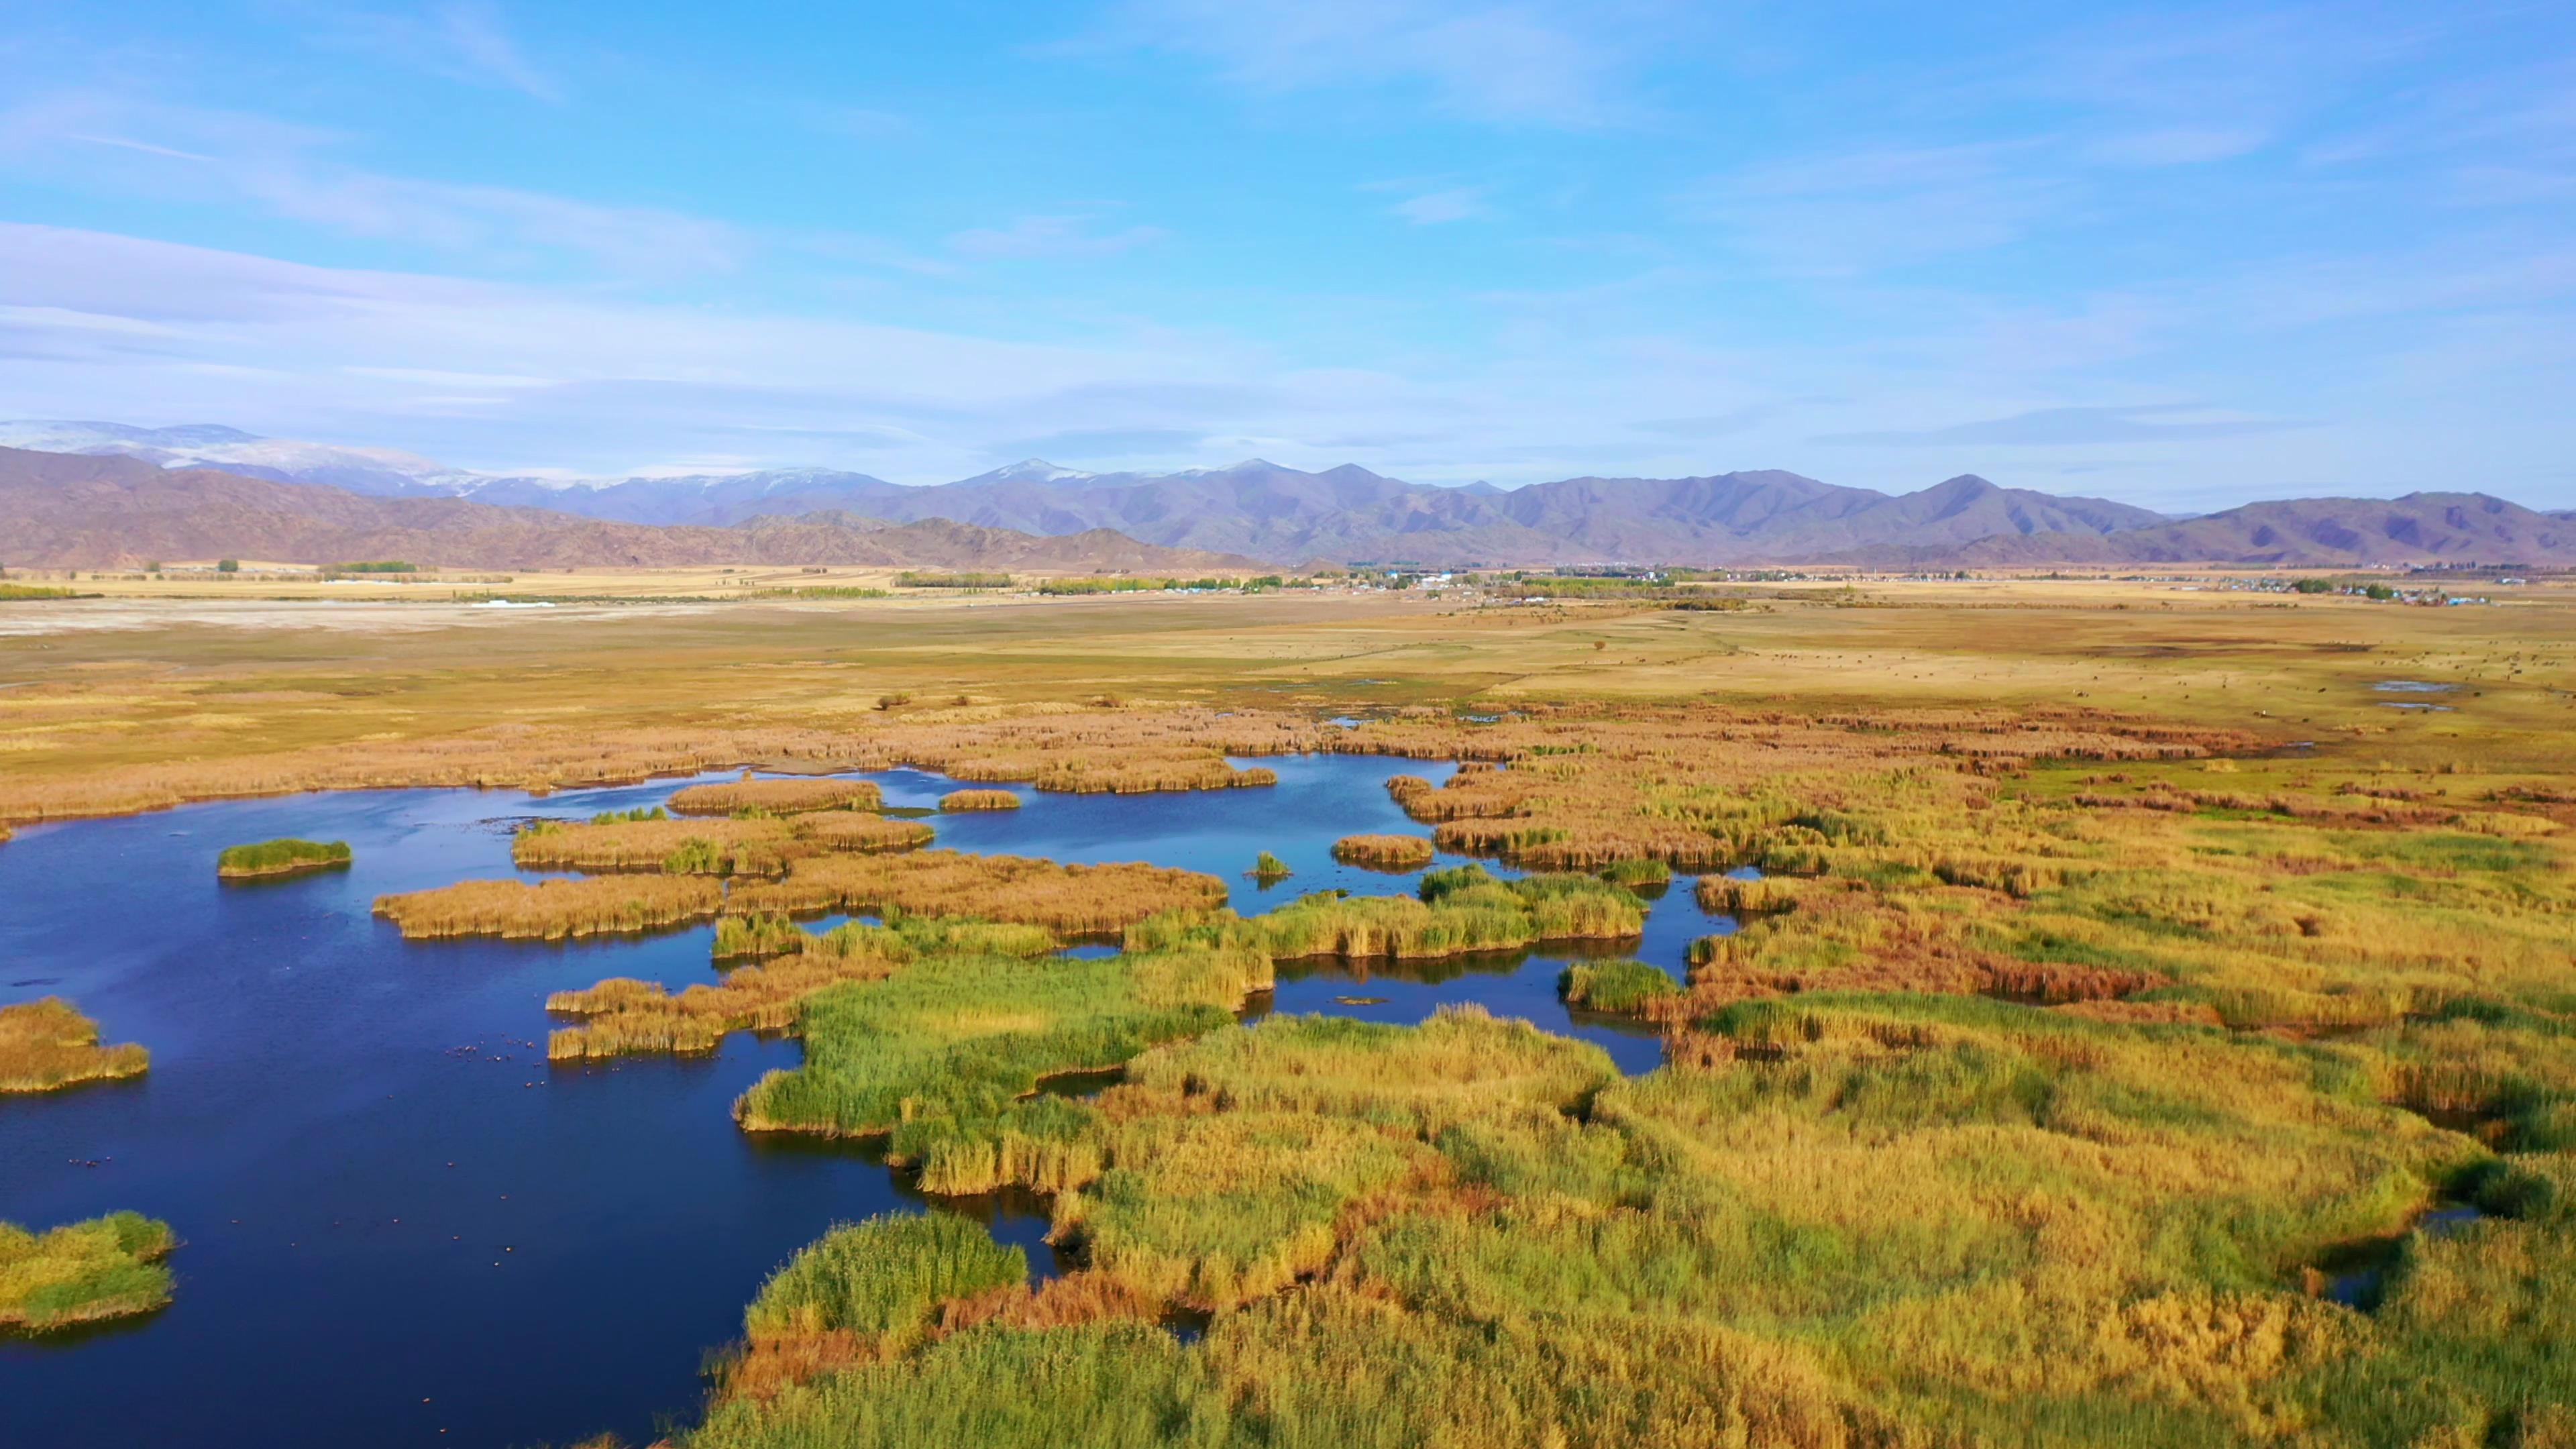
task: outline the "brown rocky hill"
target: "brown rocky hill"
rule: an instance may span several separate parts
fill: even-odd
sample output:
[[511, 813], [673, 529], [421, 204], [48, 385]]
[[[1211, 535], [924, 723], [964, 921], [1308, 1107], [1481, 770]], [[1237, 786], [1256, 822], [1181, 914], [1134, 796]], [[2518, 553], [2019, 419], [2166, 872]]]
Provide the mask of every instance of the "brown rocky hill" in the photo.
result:
[[374, 498], [323, 485], [280, 482], [205, 469], [167, 469], [130, 457], [57, 454], [0, 448], [0, 565], [85, 568], [131, 566], [148, 561], [232, 557], [311, 563], [398, 558], [430, 566], [498, 568], [731, 564], [882, 566], [1187, 573], [1257, 569], [1251, 560], [1223, 553], [1148, 545], [1104, 528], [1050, 538], [936, 518], [899, 524], [838, 514], [753, 519], [734, 527], [656, 527], [442, 497]]
[[2391, 500], [2327, 498], [2262, 502], [2189, 520], [2101, 533], [2004, 534], [1963, 543], [1924, 547], [1884, 546], [1835, 553], [1818, 560], [1870, 567], [2005, 567], [2055, 564], [2214, 563], [2299, 567], [2425, 564], [2576, 563], [2576, 522], [2481, 493], [2422, 492]]

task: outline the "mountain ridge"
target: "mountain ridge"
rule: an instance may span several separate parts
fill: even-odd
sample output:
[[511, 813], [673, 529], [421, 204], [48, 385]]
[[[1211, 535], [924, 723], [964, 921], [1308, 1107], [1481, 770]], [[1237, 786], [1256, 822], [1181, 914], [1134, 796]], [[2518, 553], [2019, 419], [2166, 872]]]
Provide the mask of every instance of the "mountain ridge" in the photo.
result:
[[[2576, 510], [2539, 513], [2483, 493], [2415, 494], [2404, 500], [2330, 498], [2262, 503], [2197, 517], [2173, 517], [2112, 500], [2006, 487], [1968, 473], [1901, 495], [1833, 484], [1776, 468], [1670, 478], [1583, 476], [1509, 489], [1412, 484], [1350, 463], [1312, 473], [1253, 458], [1223, 467], [1095, 474], [1033, 457], [944, 485], [900, 485], [863, 473], [811, 467], [595, 481], [470, 474], [409, 453], [275, 441], [211, 423], [156, 430], [104, 423], [0, 422], [0, 443], [33, 437], [85, 456], [125, 456], [166, 468], [195, 456], [231, 458], [220, 471], [287, 482], [320, 483], [375, 497], [461, 500], [629, 525], [730, 529], [751, 520], [832, 515], [900, 523], [941, 520], [1038, 538], [1113, 534], [1146, 546], [1239, 557], [1269, 566], [1364, 562], [1541, 567], [1588, 564], [1775, 565], [1825, 563], [1897, 568], [2182, 561], [2299, 565], [2481, 561], [2519, 550], [2535, 562], [2556, 561]], [[2431, 511], [2411, 510], [2419, 499], [2446, 499]]]
[[758, 517], [734, 527], [634, 524], [451, 497], [382, 498], [317, 483], [284, 482], [209, 469], [165, 469], [140, 458], [0, 449], [0, 539], [7, 539], [8, 565], [32, 567], [129, 567], [153, 559], [240, 557], [311, 563], [392, 557], [432, 566], [524, 569], [599, 566], [672, 567], [708, 564], [833, 565], [1187, 573], [1257, 571], [1255, 560], [1214, 553], [1163, 548], [1104, 531], [1045, 538], [939, 518], [896, 522], [840, 513]]

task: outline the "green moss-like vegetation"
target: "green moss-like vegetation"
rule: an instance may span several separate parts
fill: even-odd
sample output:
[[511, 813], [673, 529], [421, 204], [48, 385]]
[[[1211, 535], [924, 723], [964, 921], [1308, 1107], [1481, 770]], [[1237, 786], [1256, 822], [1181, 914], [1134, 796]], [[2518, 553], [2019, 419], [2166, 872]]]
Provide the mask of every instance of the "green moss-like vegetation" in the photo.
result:
[[291, 838], [283, 838], [260, 843], [232, 846], [222, 851], [218, 859], [218, 877], [245, 878], [293, 874], [348, 866], [354, 857], [346, 842], [317, 842]]
[[43, 1332], [154, 1311], [170, 1301], [173, 1277], [161, 1262], [177, 1244], [168, 1225], [131, 1212], [120, 1212], [37, 1233], [0, 1221], [0, 1332]]

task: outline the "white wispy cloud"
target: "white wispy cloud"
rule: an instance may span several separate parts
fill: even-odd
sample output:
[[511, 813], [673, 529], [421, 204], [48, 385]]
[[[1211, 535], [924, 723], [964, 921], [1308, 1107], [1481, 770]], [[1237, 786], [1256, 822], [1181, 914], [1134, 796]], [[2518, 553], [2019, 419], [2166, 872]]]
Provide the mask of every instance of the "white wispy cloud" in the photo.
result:
[[1496, 4], [1454, 0], [1131, 0], [1117, 11], [1106, 40], [1197, 57], [1216, 66], [1230, 82], [1268, 94], [1395, 84], [1419, 88], [1436, 108], [1472, 120], [1587, 127], [1636, 112], [1635, 80], [1661, 35], [1686, 22], [1690, 7], [1630, 0], [1588, 4], [1527, 0]]
[[1022, 215], [1003, 227], [971, 228], [951, 235], [950, 246], [961, 254], [979, 258], [1014, 260], [1111, 256], [1160, 242], [1169, 235], [1162, 227], [1138, 225], [1112, 230], [1095, 229], [1093, 217], [1081, 215]]
[[338, 159], [347, 137], [238, 112], [186, 107], [99, 91], [64, 90], [27, 99], [0, 115], [0, 167], [92, 190], [242, 205], [338, 233], [492, 256], [528, 251], [575, 254], [623, 275], [663, 276], [732, 268], [748, 247], [747, 238], [727, 223], [653, 207], [613, 205], [515, 188], [390, 175]]
[[1461, 186], [1426, 192], [1409, 197], [1389, 208], [1392, 214], [1417, 226], [1442, 224], [1489, 217], [1494, 213], [1488, 201], [1488, 188], [1481, 186]]
[[376, 9], [354, 5], [318, 4], [299, 9], [306, 40], [327, 49], [361, 51], [391, 63], [469, 85], [513, 91], [550, 104], [565, 101], [565, 91], [552, 72], [536, 63], [515, 39], [499, 6], [489, 0], [447, 0], [422, 8]]

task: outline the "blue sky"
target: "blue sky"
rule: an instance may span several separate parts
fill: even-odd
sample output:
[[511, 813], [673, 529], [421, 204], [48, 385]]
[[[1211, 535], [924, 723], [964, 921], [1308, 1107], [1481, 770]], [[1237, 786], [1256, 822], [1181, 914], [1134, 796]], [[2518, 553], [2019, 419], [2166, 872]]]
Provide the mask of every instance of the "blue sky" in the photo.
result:
[[2576, 505], [2576, 8], [2561, 4], [2206, 6], [1184, 0], [1052, 5], [640, 7], [564, 4], [0, 3], [0, 416], [223, 423], [277, 436], [404, 448], [478, 470], [603, 474], [818, 463], [932, 483], [1032, 454], [1091, 469], [1217, 464], [1249, 456], [1452, 483], [1780, 468], [1895, 491], [1971, 470], [2005, 483], [2198, 510], [2263, 496], [2477, 487], [2546, 507]]

